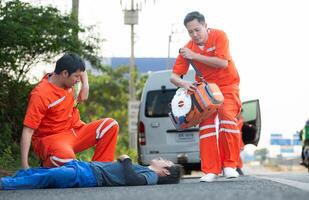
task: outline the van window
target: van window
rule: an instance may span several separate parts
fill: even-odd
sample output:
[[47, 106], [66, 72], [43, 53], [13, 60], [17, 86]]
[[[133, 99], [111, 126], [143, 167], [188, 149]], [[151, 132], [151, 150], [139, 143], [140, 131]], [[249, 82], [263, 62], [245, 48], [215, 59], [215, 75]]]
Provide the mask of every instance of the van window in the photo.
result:
[[171, 111], [170, 104], [175, 94], [176, 90], [177, 89], [167, 89], [165, 90], [159, 90], [149, 91], [147, 94], [146, 99], [146, 103], [145, 116], [148, 117], [168, 117], [168, 113]]

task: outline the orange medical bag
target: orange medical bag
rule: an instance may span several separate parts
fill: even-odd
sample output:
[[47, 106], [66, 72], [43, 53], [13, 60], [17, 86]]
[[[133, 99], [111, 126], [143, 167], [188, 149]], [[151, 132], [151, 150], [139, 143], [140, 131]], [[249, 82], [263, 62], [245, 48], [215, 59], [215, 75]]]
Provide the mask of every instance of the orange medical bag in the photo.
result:
[[195, 126], [199, 124], [204, 119], [212, 114], [218, 110], [219, 106], [223, 103], [224, 99], [223, 95], [218, 86], [214, 83], [209, 83], [205, 81], [202, 75], [197, 68], [193, 64], [189, 59], [190, 64], [191, 64], [202, 81], [195, 83], [196, 89], [194, 92], [188, 91], [183, 88], [179, 88], [176, 93], [172, 100], [171, 105], [171, 111], [169, 114], [170, 118], [174, 125], [177, 130], [181, 130]]

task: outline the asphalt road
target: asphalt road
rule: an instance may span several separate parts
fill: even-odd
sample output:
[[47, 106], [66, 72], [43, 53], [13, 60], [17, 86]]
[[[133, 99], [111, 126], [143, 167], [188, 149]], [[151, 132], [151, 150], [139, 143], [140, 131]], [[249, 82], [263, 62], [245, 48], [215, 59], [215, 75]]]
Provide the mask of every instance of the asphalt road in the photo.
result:
[[307, 200], [309, 196], [309, 173], [267, 173], [269, 174], [248, 175], [235, 179], [225, 179], [224, 177], [220, 177], [216, 182], [208, 183], [200, 183], [197, 177], [188, 177], [182, 180], [180, 184], [172, 185], [139, 186], [123, 187], [80, 188], [66, 189], [47, 189], [31, 190], [9, 191], [0, 191], [0, 200], [57, 200], [62, 199], [66, 200], [75, 199], [92, 200], [96, 199], [105, 200], [103, 199], [114, 200], [122, 199], [131, 200], [143, 199], [148, 200], [173, 200], [186, 199], [203, 200], [207, 199], [214, 200], [227, 200], [231, 199], [244, 200], [250, 199], [251, 200], [263, 199], [280, 200]]

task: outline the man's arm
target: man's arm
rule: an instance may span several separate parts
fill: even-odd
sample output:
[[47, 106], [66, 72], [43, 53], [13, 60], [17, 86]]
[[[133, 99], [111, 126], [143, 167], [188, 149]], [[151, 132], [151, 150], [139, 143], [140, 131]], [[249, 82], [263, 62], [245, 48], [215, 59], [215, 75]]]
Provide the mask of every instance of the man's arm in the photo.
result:
[[86, 71], [85, 71], [81, 73], [81, 82], [82, 84], [81, 89], [78, 96], [77, 101], [79, 103], [81, 103], [87, 100], [88, 99], [89, 91], [88, 76]]
[[184, 58], [201, 62], [211, 67], [218, 68], [226, 68], [228, 65], [228, 61], [224, 59], [216, 57], [211, 56], [207, 56], [196, 53], [191, 50], [192, 49], [186, 48], [181, 48], [180, 51], [180, 53]]
[[195, 90], [195, 87], [192, 82], [187, 81], [182, 79], [181, 76], [181, 75], [175, 73], [171, 73], [173, 74], [171, 75], [170, 80], [175, 86], [184, 88], [188, 90], [193, 91]]
[[27, 169], [29, 168], [28, 157], [31, 144], [32, 134], [33, 136], [34, 131], [35, 130], [26, 126], [24, 126], [23, 129], [20, 143], [21, 149], [21, 162], [22, 168]]
[[125, 155], [121, 155], [118, 160], [122, 165], [124, 170], [124, 174], [126, 185], [131, 186], [143, 185], [147, 185], [147, 182], [145, 176], [141, 175], [142, 174], [137, 174], [133, 169], [132, 162], [129, 156]]

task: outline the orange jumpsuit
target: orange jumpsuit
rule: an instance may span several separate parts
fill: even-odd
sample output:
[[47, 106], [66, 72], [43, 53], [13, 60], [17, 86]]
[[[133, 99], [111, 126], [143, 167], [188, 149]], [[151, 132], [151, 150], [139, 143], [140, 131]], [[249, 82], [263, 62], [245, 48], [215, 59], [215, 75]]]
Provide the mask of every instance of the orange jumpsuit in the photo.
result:
[[91, 147], [95, 145], [95, 151], [92, 160], [97, 161], [113, 161], [116, 146], [118, 131], [118, 123], [113, 119], [109, 118], [105, 118], [86, 124], [80, 120], [80, 117], [78, 109], [74, 107], [74, 92], [73, 88], [64, 89], [56, 86], [48, 81], [48, 75], [46, 75], [36, 87], [32, 91], [30, 95], [27, 111], [24, 120], [24, 126], [34, 129], [34, 133], [32, 137], [32, 145], [34, 151], [42, 161], [44, 167], [51, 167], [60, 166], [76, 158], [75, 154]]
[[[229, 167], [236, 168], [239, 159], [240, 147], [240, 132], [237, 123], [237, 117], [241, 108], [241, 102], [239, 98], [239, 76], [229, 52], [229, 45], [227, 37], [223, 31], [214, 29], [208, 29], [208, 38], [202, 49], [195, 43], [191, 40], [184, 46], [195, 52], [207, 56], [212, 56], [228, 60], [228, 68], [216, 68], [205, 65], [207, 64], [192, 60], [207, 82], [214, 83], [218, 85], [224, 96], [224, 104], [219, 108], [218, 113], [216, 113], [201, 122], [200, 126], [200, 148], [201, 168], [204, 173], [213, 173], [217, 174], [221, 173], [223, 167]], [[182, 55], [178, 55], [176, 62], [173, 68], [173, 72], [179, 75], [187, 74], [189, 65], [186, 59]], [[217, 139], [215, 119], [218, 114], [219, 122], [218, 139]], [[199, 79], [196, 75], [196, 80], [199, 81]]]
[[[240, 151], [243, 151], [244, 150], [244, 146], [245, 146], [242, 139], [242, 133], [243, 135], [242, 128], [244, 123], [242, 115], [240, 114], [238, 117], [238, 127], [240, 131]], [[236, 167], [240, 169], [243, 167], [243, 163], [241, 158], [239, 155], [239, 160]]]

